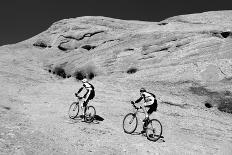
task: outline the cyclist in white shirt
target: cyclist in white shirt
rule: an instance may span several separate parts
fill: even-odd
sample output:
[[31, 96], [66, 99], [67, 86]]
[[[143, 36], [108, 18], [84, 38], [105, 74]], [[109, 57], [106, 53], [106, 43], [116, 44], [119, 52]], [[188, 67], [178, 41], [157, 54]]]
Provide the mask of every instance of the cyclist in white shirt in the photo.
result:
[[86, 111], [86, 107], [89, 101], [90, 100], [91, 100], [95, 97], [95, 93], [94, 86], [88, 82], [88, 81], [85, 77], [82, 81], [83, 85], [78, 91], [78, 92], [74, 94], [76, 95], [77, 97], [79, 93], [85, 88], [86, 92], [84, 96], [82, 97], [84, 98], [83, 107], [84, 108], [83, 115], [83, 117]]

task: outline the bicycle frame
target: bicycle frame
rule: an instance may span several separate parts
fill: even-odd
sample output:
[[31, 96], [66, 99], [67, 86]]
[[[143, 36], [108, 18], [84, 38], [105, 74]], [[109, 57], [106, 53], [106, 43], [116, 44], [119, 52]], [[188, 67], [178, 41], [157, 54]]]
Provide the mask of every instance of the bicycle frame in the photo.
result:
[[[133, 103], [132, 105], [135, 110], [134, 115], [137, 115], [139, 113], [144, 113], [145, 114], [144, 110], [141, 108], [136, 107]], [[139, 110], [142, 109], [142, 111]], [[141, 119], [140, 118], [140, 120], [141, 120]]]
[[76, 95], [77, 99], [77, 102], [81, 108], [82, 110], [83, 108], [83, 97], [77, 96]]

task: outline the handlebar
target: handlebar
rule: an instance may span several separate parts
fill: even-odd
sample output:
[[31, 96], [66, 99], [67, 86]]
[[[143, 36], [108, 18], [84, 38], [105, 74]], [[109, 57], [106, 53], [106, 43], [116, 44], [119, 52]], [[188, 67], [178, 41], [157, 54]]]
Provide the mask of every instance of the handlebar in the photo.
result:
[[137, 110], [142, 109], [136, 106], [135, 105], [134, 101], [131, 101], [132, 106]]
[[76, 92], [75, 95], [80, 101], [82, 98], [84, 97], [79, 96]]

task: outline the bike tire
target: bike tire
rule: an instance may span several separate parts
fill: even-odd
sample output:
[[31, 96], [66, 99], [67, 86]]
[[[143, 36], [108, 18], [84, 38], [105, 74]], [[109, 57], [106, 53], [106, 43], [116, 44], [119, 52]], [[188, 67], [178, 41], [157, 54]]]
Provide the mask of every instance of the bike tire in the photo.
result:
[[151, 119], [151, 121], [150, 119], [146, 128], [146, 133], [147, 139], [155, 142], [156, 141], [161, 137], [162, 133], [162, 125], [159, 120], [155, 119]]
[[96, 108], [95, 110], [94, 106], [87, 106], [87, 107], [85, 115], [85, 119], [84, 117], [85, 121], [86, 122], [91, 123], [93, 121], [96, 114]]
[[[123, 122], [123, 126], [124, 132], [128, 134], [132, 134], [136, 129], [138, 125], [138, 119], [134, 113], [129, 113], [124, 117]], [[131, 127], [131, 129], [128, 128]]]
[[73, 119], [76, 118], [79, 112], [79, 103], [78, 102], [74, 102], [70, 105], [68, 113], [69, 117], [69, 118]]

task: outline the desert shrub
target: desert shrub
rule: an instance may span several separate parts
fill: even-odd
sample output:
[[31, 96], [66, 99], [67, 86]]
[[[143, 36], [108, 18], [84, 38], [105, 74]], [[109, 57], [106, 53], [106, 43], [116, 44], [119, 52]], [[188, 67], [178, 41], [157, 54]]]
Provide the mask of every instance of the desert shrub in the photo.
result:
[[225, 31], [227, 32], [221, 32], [221, 36], [224, 38], [226, 38], [230, 36], [231, 36], [231, 32], [229, 31]]
[[83, 67], [76, 70], [73, 75], [77, 80], [82, 80], [83, 78], [92, 79], [97, 75], [96, 71], [96, 67], [94, 65], [90, 64], [89, 64], [85, 66], [83, 66]]
[[208, 96], [212, 94], [214, 92], [212, 92], [204, 87], [202, 86], [198, 86], [200, 87], [189, 87], [189, 91], [193, 93], [194, 94], [201, 96]]
[[33, 42], [33, 46], [40, 47], [41, 48], [45, 48], [49, 46], [47, 45], [46, 41], [42, 40], [38, 39], [40, 40], [37, 40], [34, 44]]
[[133, 67], [132, 67], [128, 69], [127, 72], [129, 74], [133, 74], [137, 72], [139, 70], [137, 68]]
[[77, 70], [74, 74], [74, 77], [78, 80], [83, 80], [81, 79], [86, 78], [86, 73], [85, 72], [81, 70]]
[[229, 91], [225, 91], [220, 93], [220, 97], [218, 99], [219, 104], [218, 105], [218, 109], [221, 111], [229, 113], [232, 113], [232, 93]]
[[206, 102], [208, 103], [205, 103], [205, 107], [209, 108], [213, 107], [210, 103]]
[[66, 78], [66, 74], [64, 69], [60, 67], [55, 67], [53, 72], [57, 75], [62, 77], [65, 78]]
[[162, 25], [167, 25], [168, 23], [163, 22], [161, 23], [157, 24], [161, 26]]
[[83, 78], [92, 79], [97, 75], [92, 71], [90, 70], [78, 70], [74, 73], [74, 77], [78, 80], [82, 80]]
[[205, 103], [205, 107], [210, 108], [214, 106], [212, 105], [216, 105], [218, 109], [218, 110], [229, 113], [232, 113], [232, 92], [228, 91], [229, 90], [217, 92], [215, 91], [211, 91], [202, 86], [198, 86], [200, 87], [190, 87], [189, 90], [194, 94], [201, 96], [207, 96], [208, 98], [207, 102]]
[[135, 49], [131, 48], [127, 48], [127, 49], [124, 50], [126, 51], [133, 51]]
[[218, 109], [221, 111], [229, 113], [232, 113], [232, 98], [221, 98], [220, 100], [220, 104], [218, 105]]
[[82, 47], [82, 48], [88, 50], [88, 51], [92, 49], [96, 48], [96, 46], [90, 45], [85, 45], [83, 46]]
[[89, 80], [90, 79], [93, 79], [95, 76], [96, 75], [92, 72], [91, 71], [88, 75]]

